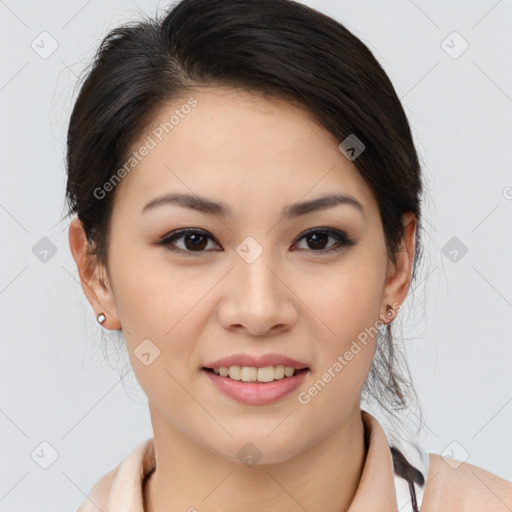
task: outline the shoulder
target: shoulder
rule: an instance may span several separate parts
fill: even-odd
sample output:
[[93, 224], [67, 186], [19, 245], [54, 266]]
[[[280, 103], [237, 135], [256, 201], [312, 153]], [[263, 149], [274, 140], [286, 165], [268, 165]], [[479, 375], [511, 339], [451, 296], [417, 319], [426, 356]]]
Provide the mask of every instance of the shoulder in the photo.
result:
[[156, 462], [153, 438], [148, 438], [140, 443], [128, 453], [122, 461], [113, 469], [104, 475], [90, 490], [77, 512], [108, 512], [109, 508], [116, 507], [116, 510], [141, 510], [142, 504], [142, 490], [144, 478], [155, 468]]
[[82, 503], [76, 512], [97, 512], [99, 508], [104, 512], [108, 512], [108, 503], [113, 483], [115, 480], [121, 463], [102, 477], [100, 479], [91, 489]]
[[438, 512], [444, 510], [451, 510], [463, 512], [480, 512], [484, 510], [491, 510], [495, 512], [510, 512], [512, 508], [512, 483], [482, 468], [466, 463], [459, 463], [449, 464], [441, 455], [429, 453], [429, 470], [422, 503], [421, 512]]

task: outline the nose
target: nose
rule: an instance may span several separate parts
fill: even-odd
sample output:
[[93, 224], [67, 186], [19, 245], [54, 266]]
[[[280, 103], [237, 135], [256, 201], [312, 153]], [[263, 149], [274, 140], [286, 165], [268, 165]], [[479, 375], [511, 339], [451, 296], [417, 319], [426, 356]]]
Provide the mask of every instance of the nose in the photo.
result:
[[263, 336], [289, 329], [296, 323], [298, 315], [296, 305], [297, 298], [286, 281], [286, 273], [276, 260], [271, 258], [270, 251], [262, 251], [255, 259], [240, 257], [234, 257], [234, 267], [225, 281], [225, 294], [219, 312], [219, 317], [222, 324], [226, 329], [244, 329], [253, 336]]

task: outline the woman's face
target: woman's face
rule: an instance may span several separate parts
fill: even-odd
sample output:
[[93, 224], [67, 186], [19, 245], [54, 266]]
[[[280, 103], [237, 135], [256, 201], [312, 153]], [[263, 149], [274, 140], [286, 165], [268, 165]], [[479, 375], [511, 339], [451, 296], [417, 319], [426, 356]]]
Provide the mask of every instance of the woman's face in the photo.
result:
[[[201, 91], [161, 112], [133, 149], [141, 159], [118, 186], [112, 218], [109, 253], [110, 290], [97, 293], [96, 313], [106, 311], [106, 328], [122, 328], [134, 372], [149, 401], [155, 433], [174, 430], [206, 449], [234, 461], [240, 458], [239, 450], [250, 441], [269, 463], [285, 460], [320, 442], [359, 414], [360, 393], [372, 362], [377, 339], [376, 329], [387, 304], [401, 303], [406, 296], [411, 260], [404, 260], [401, 270], [388, 265], [381, 221], [375, 197], [354, 166], [338, 149], [339, 142], [306, 112], [281, 100], [263, 98], [231, 90], [215, 89]], [[308, 367], [296, 388], [272, 401], [252, 403], [246, 388], [246, 403], [224, 393], [213, 381], [224, 378], [202, 369], [214, 361], [237, 353], [258, 357], [272, 352], [302, 362]], [[350, 196], [355, 201], [335, 202], [324, 208], [298, 208], [299, 204], [332, 194]], [[229, 215], [219, 207], [199, 209], [185, 206], [201, 204], [197, 198], [223, 204]], [[182, 194], [197, 199], [177, 202], [155, 200], [170, 194]], [[168, 241], [171, 233], [187, 228], [192, 231]], [[165, 124], [178, 109], [172, 129]], [[271, 384], [278, 387], [288, 377]], [[229, 381], [240, 388], [240, 381]]]

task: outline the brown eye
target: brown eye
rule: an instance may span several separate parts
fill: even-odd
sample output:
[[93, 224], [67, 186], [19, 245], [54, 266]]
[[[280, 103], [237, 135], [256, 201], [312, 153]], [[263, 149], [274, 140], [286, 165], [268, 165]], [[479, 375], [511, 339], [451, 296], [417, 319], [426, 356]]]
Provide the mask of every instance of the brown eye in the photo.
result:
[[[317, 228], [314, 230], [309, 231], [300, 237], [299, 240], [305, 239], [309, 247], [315, 252], [328, 252], [341, 250], [346, 247], [354, 245], [355, 241], [349, 239], [345, 233], [329, 228]], [[326, 246], [330, 237], [338, 241], [338, 245], [333, 247], [326, 247]]]
[[313, 245], [309, 245], [313, 248], [323, 250], [326, 243], [330, 237], [331, 236], [325, 233], [320, 233], [316, 232], [311, 234], [306, 237], [307, 243]]
[[207, 245], [207, 238], [204, 234], [190, 233], [192, 234], [187, 234], [183, 236], [185, 245], [188, 250], [200, 250], [204, 249]]
[[[214, 240], [209, 234], [200, 230], [189, 229], [185, 230], [179, 230], [164, 238], [159, 244], [166, 246], [170, 250], [177, 252], [190, 253], [199, 253], [204, 252], [208, 244], [208, 240]], [[176, 247], [175, 241], [183, 240], [182, 247]]]
[[[218, 246], [214, 238], [208, 233], [202, 230], [194, 229], [183, 229], [174, 232], [165, 237], [159, 244], [174, 252], [190, 255], [211, 252], [206, 249], [209, 241], [212, 241]], [[307, 232], [300, 237], [299, 241], [305, 239], [308, 246], [305, 250], [315, 253], [328, 253], [338, 251], [350, 246], [355, 245], [355, 241], [348, 238], [345, 233], [331, 228], [317, 228]], [[329, 247], [328, 243], [330, 239], [334, 239], [337, 243], [333, 244]], [[183, 240], [180, 245], [175, 242]]]

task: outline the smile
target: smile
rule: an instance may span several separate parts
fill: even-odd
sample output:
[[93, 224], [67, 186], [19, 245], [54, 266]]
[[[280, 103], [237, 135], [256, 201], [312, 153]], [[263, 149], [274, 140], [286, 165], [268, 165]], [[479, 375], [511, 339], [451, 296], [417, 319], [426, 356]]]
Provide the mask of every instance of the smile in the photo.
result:
[[[217, 369], [205, 368], [201, 370], [215, 387], [225, 395], [238, 402], [250, 405], [262, 405], [274, 403], [290, 394], [300, 385], [310, 370], [306, 368], [298, 370], [293, 368], [280, 366], [260, 368], [233, 366], [231, 367], [221, 367]], [[260, 372], [262, 380], [259, 380]]]

